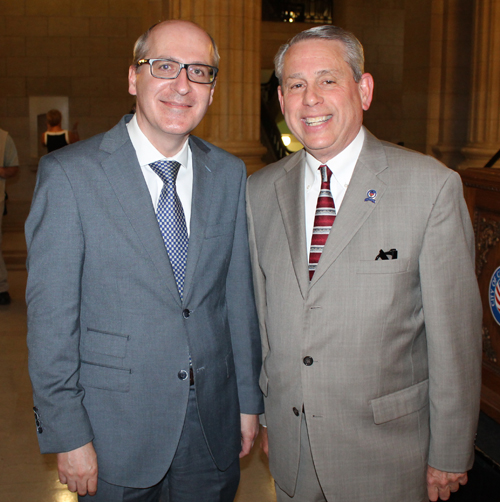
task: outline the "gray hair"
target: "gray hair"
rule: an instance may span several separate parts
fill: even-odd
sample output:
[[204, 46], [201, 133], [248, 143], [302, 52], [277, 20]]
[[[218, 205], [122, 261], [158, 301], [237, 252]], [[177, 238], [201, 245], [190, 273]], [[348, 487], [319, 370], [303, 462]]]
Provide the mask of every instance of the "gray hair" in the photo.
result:
[[[148, 44], [149, 37], [154, 28], [161, 23], [157, 23], [152, 26], [144, 33], [139, 37], [135, 43], [133, 51], [133, 65], [137, 66], [137, 62], [142, 59], [146, 58], [149, 49]], [[207, 33], [210, 39], [212, 44], [213, 60], [212, 65], [218, 68], [219, 67], [220, 57], [218, 49], [214, 39], [211, 35]]]
[[285, 56], [289, 48], [296, 43], [307, 40], [316, 39], [339, 41], [343, 44], [345, 50], [344, 55], [345, 62], [351, 67], [355, 82], [359, 82], [364, 71], [364, 54], [363, 47], [359, 41], [352, 33], [333, 25], [324, 25], [311, 28], [297, 34], [287, 43], [281, 46], [274, 59], [275, 68], [275, 72], [281, 86], [283, 69]]

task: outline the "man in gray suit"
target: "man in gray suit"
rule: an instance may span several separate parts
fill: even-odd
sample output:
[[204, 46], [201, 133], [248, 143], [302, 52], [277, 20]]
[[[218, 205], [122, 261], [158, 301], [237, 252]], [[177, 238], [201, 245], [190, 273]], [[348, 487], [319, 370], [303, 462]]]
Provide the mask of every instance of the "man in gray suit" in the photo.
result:
[[466, 472], [473, 464], [473, 445], [479, 409], [481, 350], [481, 307], [474, 271], [473, 233], [459, 176], [430, 157], [378, 140], [362, 126], [363, 110], [369, 109], [373, 91], [373, 76], [363, 72], [363, 47], [353, 35], [332, 25], [303, 31], [281, 48], [275, 60], [281, 108], [289, 128], [306, 148], [252, 175], [247, 184], [247, 207], [251, 253], [263, 350], [263, 367], [259, 383], [265, 395], [265, 420], [269, 429], [262, 446], [268, 448], [271, 471], [275, 479], [278, 501], [409, 502], [445, 499], [468, 479]]
[[245, 210], [246, 169], [242, 161], [191, 134], [212, 103], [219, 55], [211, 37], [197, 25], [179, 20], [157, 24], [137, 40], [129, 73], [129, 92], [137, 98], [137, 115], [124, 117], [110, 132], [64, 148], [42, 158], [32, 207], [26, 226], [29, 277], [27, 286], [29, 365], [34, 393], [36, 425], [42, 453], [57, 452], [59, 479], [83, 499], [103, 502], [159, 500], [160, 492], [171, 502], [233, 501], [239, 478], [239, 457], [248, 453], [258, 431], [258, 414], [263, 411], [258, 380], [261, 358], [250, 266]]

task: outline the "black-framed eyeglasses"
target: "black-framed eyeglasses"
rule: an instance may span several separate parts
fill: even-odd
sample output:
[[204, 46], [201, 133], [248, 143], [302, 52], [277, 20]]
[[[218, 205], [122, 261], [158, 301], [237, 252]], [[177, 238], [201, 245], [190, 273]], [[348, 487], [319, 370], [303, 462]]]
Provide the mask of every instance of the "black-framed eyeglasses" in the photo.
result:
[[156, 78], [165, 79], [176, 79], [179, 75], [182, 69], [186, 69], [187, 78], [192, 82], [203, 84], [210, 84], [214, 82], [218, 72], [218, 68], [209, 65], [199, 64], [187, 64], [167, 59], [142, 59], [135, 63], [139, 66], [149, 63], [151, 75]]

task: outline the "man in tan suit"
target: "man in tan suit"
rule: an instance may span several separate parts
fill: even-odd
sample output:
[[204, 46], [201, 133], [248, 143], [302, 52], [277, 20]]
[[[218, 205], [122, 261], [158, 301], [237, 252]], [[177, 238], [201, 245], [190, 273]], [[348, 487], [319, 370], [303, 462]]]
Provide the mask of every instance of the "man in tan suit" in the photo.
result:
[[473, 231], [463, 196], [460, 177], [432, 158], [376, 139], [362, 125], [363, 111], [370, 107], [374, 85], [372, 75], [363, 72], [363, 48], [353, 35], [335, 26], [322, 26], [302, 32], [281, 48], [275, 60], [281, 108], [289, 128], [306, 148], [259, 171], [248, 180], [247, 211], [264, 360], [260, 383], [264, 395], [270, 467], [275, 479], [278, 501], [411, 502], [445, 500], [467, 480], [467, 471], [473, 465], [473, 445], [479, 409], [481, 350], [481, 307], [474, 271]]

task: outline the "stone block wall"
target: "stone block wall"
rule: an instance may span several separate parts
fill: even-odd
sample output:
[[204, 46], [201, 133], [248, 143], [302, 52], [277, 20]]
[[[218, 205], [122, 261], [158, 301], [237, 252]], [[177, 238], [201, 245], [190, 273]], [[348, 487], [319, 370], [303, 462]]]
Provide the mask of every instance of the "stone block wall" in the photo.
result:
[[87, 138], [108, 129], [130, 110], [134, 100], [128, 93], [127, 77], [134, 41], [143, 32], [142, 8], [145, 0], [0, 0], [0, 127], [10, 132], [16, 144], [19, 153], [21, 169], [19, 179], [10, 181], [8, 189], [11, 205], [15, 206], [16, 200], [30, 200], [34, 181], [34, 172], [39, 158], [32, 155], [33, 134], [30, 130], [30, 97], [58, 96], [68, 98], [69, 117], [65, 117], [71, 127], [78, 120], [81, 139]]

